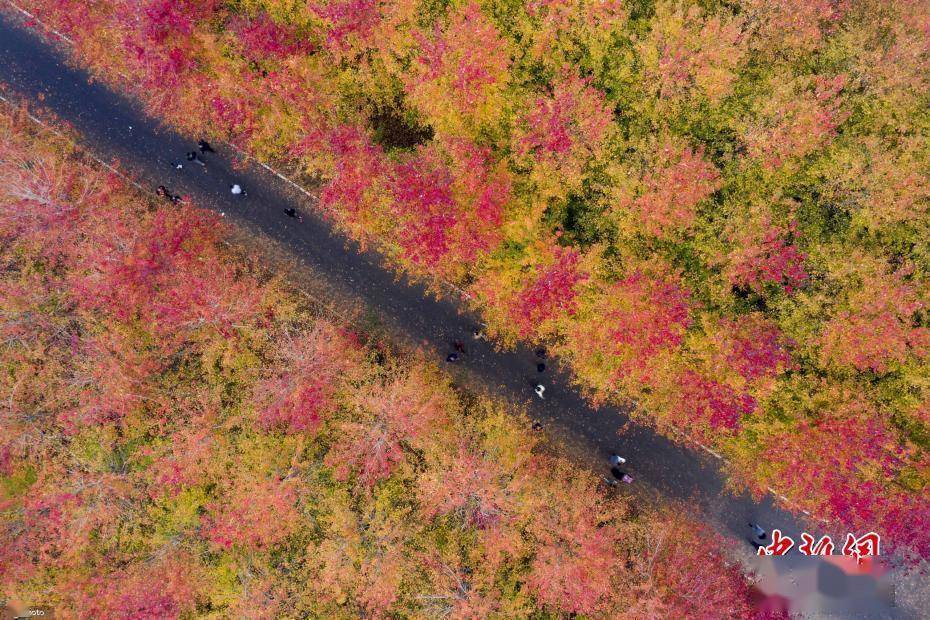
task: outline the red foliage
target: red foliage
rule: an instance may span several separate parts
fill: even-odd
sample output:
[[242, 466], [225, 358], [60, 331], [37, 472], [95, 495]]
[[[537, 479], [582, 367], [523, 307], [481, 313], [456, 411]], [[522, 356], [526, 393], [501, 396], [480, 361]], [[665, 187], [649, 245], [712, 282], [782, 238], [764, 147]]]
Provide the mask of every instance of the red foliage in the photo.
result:
[[464, 208], [470, 228], [459, 236], [466, 246], [458, 252], [459, 256], [466, 260], [472, 259], [476, 251], [489, 249], [499, 238], [499, 228], [503, 220], [503, 211], [511, 193], [511, 179], [504, 166], [494, 166], [490, 148], [478, 146], [465, 139], [449, 140], [447, 147], [454, 172], [456, 193], [460, 204], [464, 203]]
[[555, 82], [551, 96], [537, 98], [531, 110], [523, 120], [528, 130], [519, 143], [523, 153], [535, 152], [540, 160], [551, 160], [558, 165], [566, 160], [572, 152], [584, 149], [592, 150], [604, 139], [613, 115], [602, 92], [590, 86], [590, 80], [580, 78], [567, 71], [561, 78]]
[[760, 233], [753, 232], [737, 241], [737, 248], [729, 256], [730, 264], [727, 269], [727, 276], [732, 284], [742, 287], [746, 287], [760, 295], [764, 293], [764, 286], [770, 284], [782, 287], [785, 292], [790, 294], [807, 281], [808, 275], [804, 267], [805, 255], [796, 248], [791, 241], [796, 226], [792, 222], [786, 229], [764, 222]]
[[30, 579], [37, 571], [64, 569], [80, 564], [86, 557], [95, 536], [104, 537], [115, 536], [122, 508], [138, 499], [124, 476], [119, 474], [81, 472], [68, 479], [69, 473], [57, 464], [41, 470], [36, 481], [21, 500], [0, 501], [0, 513], [10, 510], [0, 521], [0, 535], [5, 543], [0, 546], [0, 577], [5, 585], [14, 580]]
[[578, 265], [581, 256], [573, 248], [553, 248], [554, 260], [550, 265], [538, 267], [536, 278], [525, 285], [512, 303], [509, 314], [518, 327], [522, 336], [527, 336], [534, 332], [542, 323], [561, 314], [573, 314], [576, 307], [575, 299], [577, 294], [576, 286], [587, 279], [587, 275], [579, 270]]
[[149, 495], [156, 500], [166, 496], [172, 498], [185, 488], [204, 481], [208, 465], [215, 456], [213, 451], [215, 443], [209, 432], [203, 429], [208, 423], [202, 420], [196, 420], [190, 429], [186, 428], [171, 435], [163, 454], [157, 455], [151, 450], [146, 450], [146, 454], [154, 457], [148, 473], [150, 478]]
[[420, 497], [423, 504], [424, 513], [429, 517], [454, 512], [459, 512], [466, 522], [481, 529], [493, 527], [513, 509], [511, 498], [503, 494], [500, 482], [506, 474], [493, 462], [483, 458], [463, 447], [447, 466], [448, 468], [439, 479], [427, 479], [422, 481]]
[[389, 476], [403, 457], [403, 444], [415, 444], [423, 433], [444, 418], [442, 397], [425, 376], [412, 375], [406, 378], [399, 378], [386, 385], [378, 386], [360, 400], [359, 406], [368, 416], [367, 421], [342, 423], [343, 438], [332, 446], [326, 457], [327, 464], [334, 467], [337, 478], [344, 480], [353, 472], [357, 475], [358, 482], [369, 489], [379, 481]]
[[761, 124], [745, 136], [750, 155], [761, 160], [766, 169], [778, 168], [792, 159], [799, 159], [829, 143], [834, 137], [839, 126], [849, 115], [842, 110], [843, 99], [839, 96], [846, 84], [846, 74], [839, 74], [832, 78], [817, 75], [802, 92], [796, 93], [790, 85], [776, 85], [776, 94], [769, 99]]
[[[431, 98], [441, 94], [447, 104], [462, 115], [470, 118], [485, 101], [488, 90], [497, 85], [505, 74], [509, 61], [509, 54], [504, 53], [504, 43], [494, 25], [482, 12], [478, 2], [470, 2], [452, 15], [448, 24], [444, 29], [437, 23], [431, 38], [420, 32], [413, 33], [420, 48], [420, 53], [415, 59], [417, 74], [408, 85], [408, 90], [417, 99]], [[428, 108], [432, 102], [424, 102]]]
[[152, 620], [184, 617], [195, 610], [199, 578], [190, 567], [197, 565], [195, 559], [176, 555], [150, 563], [142, 563], [125, 570], [120, 570], [91, 580], [71, 589], [82, 617], [94, 618], [117, 617], [129, 620]]
[[613, 550], [613, 536], [609, 528], [600, 528], [589, 519], [580, 519], [574, 523], [563, 525], [558, 534], [554, 533], [550, 540], [539, 548], [533, 561], [533, 573], [527, 581], [541, 603], [569, 613], [594, 613], [611, 593], [610, 576], [616, 560]]
[[312, 8], [318, 15], [330, 24], [327, 33], [327, 47], [333, 51], [346, 52], [352, 45], [352, 38], [359, 40], [365, 48], [381, 18], [380, 4], [379, 0], [336, 0], [323, 4], [317, 4]]
[[70, 515], [80, 507], [81, 499], [78, 494], [70, 492], [57, 492], [43, 493], [39, 491], [28, 496], [20, 509], [11, 502], [0, 502], [0, 512], [18, 508], [22, 515], [21, 519], [3, 519], [0, 523], [4, 544], [0, 546], [0, 578], [4, 583], [30, 578], [42, 565], [53, 566], [66, 550], [65, 546], [72, 540], [69, 530], [71, 523]]
[[85, 426], [112, 424], [120, 424], [125, 417], [145, 405], [154, 413], [158, 404], [166, 403], [154, 394], [148, 378], [163, 370], [169, 362], [152, 353], [133, 346], [132, 341], [114, 329], [95, 338], [86, 338], [74, 352], [76, 358], [74, 383], [77, 388], [76, 406], [64, 408], [57, 416], [57, 422], [65, 433], [75, 433]]
[[296, 507], [297, 491], [294, 483], [280, 480], [261, 480], [249, 481], [237, 479], [222, 501], [207, 506], [210, 515], [203, 524], [202, 535], [218, 548], [238, 547], [251, 551], [263, 551], [283, 541], [300, 525], [300, 515]]
[[675, 382], [678, 393], [669, 412], [674, 423], [680, 428], [692, 430], [700, 434], [706, 425], [715, 431], [731, 431], [737, 428], [743, 416], [751, 414], [756, 408], [756, 401], [751, 395], [738, 392], [728, 386], [706, 377], [692, 370], [686, 369], [677, 374]]
[[[42, 24], [54, 24], [55, 29], [67, 35], [80, 43], [83, 38], [94, 33], [99, 26], [100, 20], [90, 5], [80, 2], [68, 2], [64, 0], [55, 0], [51, 2], [33, 2], [29, 8], [37, 17]], [[29, 27], [39, 27], [40, 23], [30, 19], [25, 23]]]
[[286, 432], [297, 433], [317, 430], [331, 406], [334, 394], [340, 382], [348, 373], [352, 364], [351, 348], [346, 341], [331, 330], [317, 329], [296, 338], [288, 336], [280, 346], [280, 359], [272, 374], [261, 381], [256, 387], [256, 401], [259, 412], [259, 424], [266, 429], [281, 429]]
[[695, 221], [697, 204], [712, 194], [719, 186], [719, 173], [712, 164], [703, 159], [703, 149], [680, 148], [667, 143], [660, 152], [655, 166], [656, 172], [651, 169], [644, 174], [642, 194], [626, 204], [637, 215], [643, 230], [648, 234], [664, 238], [674, 231], [688, 229]]
[[904, 279], [907, 274], [900, 271], [892, 274], [867, 276], [860, 290], [852, 295], [847, 306], [835, 314], [826, 325], [821, 337], [822, 355], [824, 360], [835, 365], [851, 367], [860, 371], [887, 372], [890, 365], [903, 363], [911, 356], [925, 357], [930, 351], [930, 328], [914, 325], [914, 316], [927, 307], [918, 290]]
[[[233, 266], [218, 261], [214, 244], [218, 233], [216, 216], [198, 210], [183, 214], [167, 208], [159, 208], [141, 232], [125, 230], [116, 235], [98, 237], [84, 246], [83, 274], [74, 278], [72, 285], [74, 293], [82, 307], [104, 313], [121, 322], [139, 321], [141, 325], [161, 337], [161, 345], [167, 349], [177, 346], [179, 341], [196, 329], [209, 325], [227, 334], [235, 323], [244, 322], [258, 315], [262, 290], [236, 281]], [[202, 268], [202, 261], [215, 261], [215, 268], [208, 274]]]
[[404, 217], [407, 224], [401, 228], [401, 241], [410, 259], [417, 263], [435, 265], [449, 250], [451, 230], [460, 224], [452, 192], [453, 177], [434, 148], [428, 146], [420, 148], [415, 157], [395, 167], [392, 180], [392, 190], [394, 197], [395, 212]]
[[[645, 547], [649, 550], [645, 558], [637, 559], [638, 569], [649, 576], [645, 592], [658, 598], [661, 611], [659, 617], [704, 619], [719, 618], [762, 618], [752, 614], [751, 594], [747, 583], [738, 570], [716, 568], [728, 565], [728, 561], [720, 551], [722, 541], [705, 526], [682, 518], [680, 514], [670, 513], [650, 524], [650, 535]], [[681, 532], [689, 532], [687, 537], [682, 536]]]
[[614, 587], [611, 579], [617, 568], [616, 547], [620, 539], [619, 531], [613, 524], [599, 524], [598, 502], [590, 487], [577, 487], [570, 489], [571, 494], [558, 498], [559, 502], [539, 507], [534, 530], [538, 543], [527, 584], [542, 604], [564, 613], [596, 614], [610, 597]]
[[470, 261], [481, 251], [489, 249], [498, 239], [504, 204], [509, 197], [510, 187], [509, 178], [504, 172], [490, 168], [489, 151], [464, 140], [452, 140], [448, 146], [449, 162], [444, 159], [435, 145], [422, 146], [415, 155], [395, 166], [391, 176], [394, 212], [400, 223], [400, 241], [406, 252], [406, 257], [416, 264], [435, 267], [447, 258], [457, 261]]
[[845, 0], [749, 0], [747, 3], [760, 34], [759, 43], [769, 49], [780, 47], [784, 49], [809, 51], [818, 47], [821, 42], [825, 28], [832, 22], [842, 17]]
[[[326, 139], [328, 147], [332, 150], [335, 162], [332, 178], [321, 193], [321, 202], [324, 207], [344, 210], [351, 216], [356, 216], [361, 212], [367, 211], [377, 199], [372, 194], [379, 180], [385, 178], [387, 163], [381, 148], [373, 143], [363, 130], [356, 126], [340, 126], [333, 130]], [[312, 133], [294, 154], [299, 156], [303, 150], [314, 148], [320, 139]]]
[[720, 326], [720, 336], [722, 353], [720, 362], [726, 367], [733, 370], [750, 382], [765, 377], [773, 377], [787, 369], [794, 368], [788, 349], [793, 343], [784, 337], [778, 327], [757, 313], [732, 320], [723, 320]]
[[191, 218], [181, 218], [165, 209], [160, 209], [143, 235], [127, 238], [111, 238], [108, 246], [86, 256], [86, 267], [91, 273], [75, 282], [75, 287], [82, 304], [89, 308], [109, 312], [120, 321], [129, 321], [147, 312], [150, 300], [155, 297], [162, 286], [174, 280], [176, 270], [196, 260], [197, 253], [205, 245], [213, 241], [214, 234], [204, 215]]
[[604, 317], [602, 324], [609, 326], [614, 355], [623, 360], [618, 372], [623, 375], [634, 375], [647, 382], [649, 378], [649, 361], [661, 351], [677, 348], [681, 343], [685, 332], [690, 325], [688, 294], [677, 277], [667, 276], [655, 277], [638, 271], [611, 287], [609, 297], [618, 306]]
[[244, 47], [245, 55], [255, 61], [260, 61], [269, 58], [279, 59], [299, 53], [307, 53], [313, 50], [311, 44], [300, 37], [294, 27], [275, 23], [266, 13], [262, 12], [256, 16], [249, 18], [236, 18], [230, 24], [230, 28], [237, 34], [237, 41]]
[[172, 35], [182, 37], [188, 36], [193, 32], [194, 24], [196, 19], [213, 10], [213, 1], [202, 2], [193, 0], [151, 0], [143, 10], [143, 26], [142, 33], [145, 38], [156, 44], [161, 44]]
[[217, 96], [210, 99], [210, 105], [215, 117], [219, 122], [220, 126], [225, 128], [236, 136], [246, 137], [254, 131], [254, 107], [242, 99], [230, 99], [225, 97]]
[[769, 436], [762, 455], [763, 462], [774, 465], [779, 486], [795, 498], [802, 498], [806, 507], [816, 514], [836, 518], [855, 532], [875, 531], [881, 534], [884, 544], [925, 557], [930, 553], [930, 515], [920, 494], [909, 493], [893, 484], [906, 464], [908, 455], [900, 445], [893, 431], [881, 420], [872, 406], [859, 397], [832, 392], [827, 395], [831, 407], [817, 411], [817, 419], [804, 419], [790, 432]]

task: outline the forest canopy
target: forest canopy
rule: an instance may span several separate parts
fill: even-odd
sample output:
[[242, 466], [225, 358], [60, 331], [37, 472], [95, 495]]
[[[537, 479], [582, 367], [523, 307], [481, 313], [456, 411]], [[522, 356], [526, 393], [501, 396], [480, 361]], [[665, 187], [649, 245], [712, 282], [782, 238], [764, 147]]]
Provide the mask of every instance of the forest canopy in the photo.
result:
[[752, 613], [749, 584], [738, 569], [728, 564], [716, 537], [679, 514], [639, 511], [589, 473], [539, 449], [527, 419], [497, 403], [458, 391], [433, 363], [393, 348], [297, 302], [298, 296], [221, 243], [226, 230], [218, 215], [140, 195], [120, 178], [84, 157], [69, 140], [34, 125], [25, 112], [0, 109], [0, 394], [0, 598], [6, 605], [44, 605], [62, 618], [246, 618], [298, 617], [520, 618], [573, 614], [632, 619], [647, 616], [744, 618]]
[[875, 530], [899, 548], [930, 557], [928, 494], [930, 423], [930, 310], [928, 306], [930, 171], [930, 4], [925, 0], [542, 1], [322, 0], [318, 1], [32, 0], [23, 4], [74, 41], [78, 58], [108, 78], [135, 90], [153, 111], [183, 127], [230, 139], [260, 157], [287, 163], [319, 180], [321, 204], [350, 236], [378, 243], [398, 267], [415, 274], [451, 280], [468, 290], [499, 338], [544, 341], [573, 367], [578, 382], [595, 400], [635, 401], [644, 420], [714, 446], [729, 458], [734, 481], [761, 492], [772, 485], [805, 509], [859, 531]]

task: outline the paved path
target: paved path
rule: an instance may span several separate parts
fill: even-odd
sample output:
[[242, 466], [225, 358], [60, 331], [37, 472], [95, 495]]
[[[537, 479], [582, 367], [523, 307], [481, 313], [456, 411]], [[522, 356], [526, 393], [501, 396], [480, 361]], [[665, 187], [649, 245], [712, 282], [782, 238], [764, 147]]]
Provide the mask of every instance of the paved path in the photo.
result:
[[[21, 28], [12, 14], [0, 10], [0, 81], [5, 95], [38, 102], [80, 131], [87, 149], [105, 161], [118, 161], [144, 188], [153, 190], [160, 184], [191, 197], [196, 204], [218, 211], [275, 239], [326, 280], [338, 297], [360, 299], [385, 322], [443, 360], [453, 340], [462, 339], [467, 349], [453, 369], [460, 380], [514, 403], [526, 403], [529, 415], [536, 418], [574, 454], [590, 456], [586, 463], [607, 473], [607, 457], [614, 451], [626, 457], [636, 486], [685, 503], [723, 535], [740, 540], [747, 536], [746, 521], [753, 520], [770, 529], [776, 527], [798, 539], [805, 526], [770, 496], [757, 503], [747, 495], [726, 493], [720, 461], [702, 450], [683, 447], [645, 427], [630, 422], [622, 435], [616, 431], [630, 420], [623, 411], [612, 406], [594, 410], [570, 386], [568, 378], [553, 360], [547, 360], [545, 401], [538, 400], [531, 391], [537, 376], [533, 351], [525, 347], [499, 353], [486, 341], [473, 341], [471, 334], [478, 320], [451, 300], [437, 300], [421, 286], [397, 279], [374, 252], [361, 252], [315, 213], [312, 201], [263, 167], [255, 164], [231, 166], [235, 155], [229, 147], [214, 144], [218, 154], [207, 154], [208, 168], [186, 163], [181, 171], [170, 165], [195, 148], [195, 140], [175, 133], [147, 116], [135, 102], [119, 95], [64, 62], [64, 52], [40, 39], [34, 32]], [[246, 189], [248, 196], [233, 196], [228, 189], [234, 181]], [[295, 208], [303, 214], [303, 222], [284, 216], [284, 208]]]

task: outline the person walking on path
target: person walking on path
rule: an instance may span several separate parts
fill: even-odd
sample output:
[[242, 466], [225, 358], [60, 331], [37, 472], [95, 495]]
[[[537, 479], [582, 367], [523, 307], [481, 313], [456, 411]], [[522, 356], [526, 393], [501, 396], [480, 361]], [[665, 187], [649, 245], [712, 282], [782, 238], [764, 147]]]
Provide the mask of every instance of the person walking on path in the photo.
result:
[[757, 548], [765, 545], [765, 542], [768, 538], [766, 530], [758, 524], [749, 521], [748, 525], [753, 534], [749, 541]]
[[459, 355], [457, 353], [453, 352], [454, 353], [451, 353], [447, 356], [446, 361], [451, 363], [455, 362], [459, 359]]
[[542, 373], [546, 370], [546, 366], [544, 363], [540, 362], [541, 363], [538, 363], [536, 367], [538, 372]]
[[612, 454], [609, 459], [612, 466], [618, 466], [626, 463], [626, 459], [616, 454]]
[[201, 153], [204, 154], [208, 152], [211, 153], [215, 153], [215, 151], [207, 141], [202, 139], [198, 141], [198, 147]]
[[247, 195], [240, 185], [235, 183], [230, 186], [230, 192], [234, 195], [240, 196], [239, 195], [243, 196], [243, 197]]
[[536, 394], [540, 399], [544, 399], [545, 386], [541, 384], [536, 384], [534, 391]]
[[616, 479], [625, 483], [630, 484], [634, 481], [633, 477], [629, 474], [621, 470], [617, 467], [611, 467], [611, 475]]
[[297, 220], [302, 222], [302, 216], [293, 208], [287, 208], [283, 211], [288, 217], [297, 219]]
[[164, 185], [159, 185], [155, 194], [174, 204], [177, 204], [181, 202], [181, 197], [177, 195], [173, 195]]
[[206, 163], [199, 157], [196, 151], [191, 151], [186, 154], [186, 157], [189, 162], [195, 163], [203, 167], [206, 167]]

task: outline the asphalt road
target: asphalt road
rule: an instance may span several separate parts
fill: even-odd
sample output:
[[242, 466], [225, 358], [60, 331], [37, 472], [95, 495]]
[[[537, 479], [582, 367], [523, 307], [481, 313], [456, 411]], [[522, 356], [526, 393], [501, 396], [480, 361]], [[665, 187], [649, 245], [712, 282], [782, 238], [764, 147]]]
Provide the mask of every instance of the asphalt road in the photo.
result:
[[[630, 422], [626, 413], [615, 407], [591, 408], [574, 389], [555, 360], [547, 360], [545, 400], [536, 399], [531, 388], [538, 378], [534, 353], [528, 346], [502, 352], [483, 340], [475, 341], [471, 335], [479, 320], [451, 299], [436, 300], [424, 287], [398, 278], [373, 251], [363, 252], [339, 234], [316, 212], [311, 199], [297, 191], [268, 170], [254, 163], [232, 165], [235, 155], [230, 147], [216, 144], [217, 154], [206, 154], [207, 168], [186, 163], [181, 171], [171, 165], [196, 147], [196, 137], [182, 136], [146, 115], [136, 102], [118, 94], [65, 62], [65, 52], [19, 24], [16, 17], [0, 10], [0, 81], [6, 96], [39, 103], [82, 133], [85, 148], [105, 161], [113, 161], [151, 192], [161, 184], [252, 229], [259, 230], [289, 249], [302, 262], [322, 276], [339, 296], [357, 299], [389, 325], [444, 360], [454, 339], [463, 340], [467, 350], [451, 371], [468, 386], [525, 406], [530, 416], [541, 421], [545, 429], [596, 470], [608, 474], [607, 458], [615, 452], [626, 457], [635, 482], [621, 493], [637, 487], [682, 502], [724, 536], [745, 542], [748, 521], [758, 522], [768, 529], [777, 528], [799, 540], [801, 531], [819, 531], [780, 506], [771, 495], [757, 502], [746, 494], [732, 494], [724, 488], [725, 477], [720, 461], [701, 450], [682, 446], [644, 426]], [[873, 608], [876, 617], [899, 616], [870, 600], [858, 608], [863, 612]], [[233, 196], [228, 189], [233, 182], [242, 185], [248, 196]], [[284, 208], [294, 208], [303, 214], [303, 222], [284, 215]], [[801, 556], [790, 563], [807, 562], [805, 570], [811, 569], [811, 559]], [[787, 561], [778, 572], [789, 569]]]

